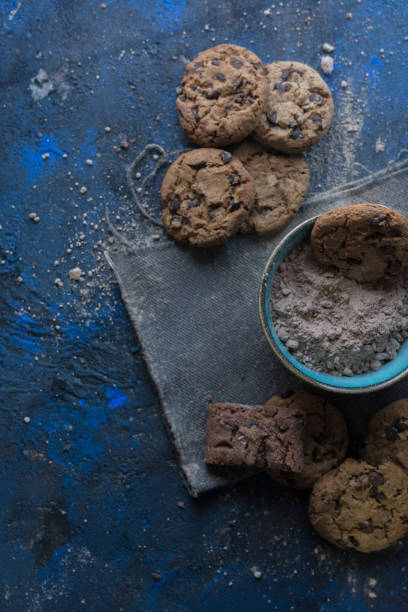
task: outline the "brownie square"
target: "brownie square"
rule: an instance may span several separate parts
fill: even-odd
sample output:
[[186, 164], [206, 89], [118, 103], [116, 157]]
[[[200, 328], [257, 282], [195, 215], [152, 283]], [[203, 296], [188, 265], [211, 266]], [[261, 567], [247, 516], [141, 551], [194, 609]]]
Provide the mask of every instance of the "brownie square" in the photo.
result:
[[298, 408], [285, 406], [253, 406], [230, 403], [210, 403], [208, 407], [206, 464], [248, 467], [271, 468], [296, 472], [302, 471], [304, 463], [302, 436], [304, 425], [304, 412]]

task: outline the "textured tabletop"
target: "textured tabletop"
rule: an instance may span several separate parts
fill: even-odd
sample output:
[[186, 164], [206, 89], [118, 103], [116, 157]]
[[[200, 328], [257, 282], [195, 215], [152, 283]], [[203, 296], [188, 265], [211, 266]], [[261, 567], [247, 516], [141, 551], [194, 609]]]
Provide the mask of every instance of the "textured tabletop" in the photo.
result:
[[[404, 0], [284, 1], [273, 4], [259, 0], [107, 0], [103, 3], [87, 0], [5, 0], [1, 7], [0, 107], [2, 132], [0, 234], [0, 470], [0, 611], [177, 611], [288, 610], [305, 611], [407, 610], [406, 540], [391, 551], [367, 556], [336, 550], [313, 533], [306, 516], [307, 494], [286, 490], [260, 476], [198, 500], [190, 500], [181, 480], [137, 342], [103, 253], [110, 240], [104, 217], [108, 206], [111, 220], [136, 242], [160, 239], [160, 232], [133, 211], [126, 183], [126, 169], [142, 146], [155, 141], [171, 151], [188, 145], [177, 121], [174, 95], [186, 62], [203, 49], [227, 41], [249, 47], [265, 61], [294, 58], [319, 69], [323, 43], [333, 43], [334, 72], [324, 78], [332, 90], [336, 106], [334, 123], [327, 137], [308, 154], [312, 194], [383, 167], [407, 147], [408, 51], [408, 6]], [[149, 200], [153, 215], [161, 209], [156, 190]]]

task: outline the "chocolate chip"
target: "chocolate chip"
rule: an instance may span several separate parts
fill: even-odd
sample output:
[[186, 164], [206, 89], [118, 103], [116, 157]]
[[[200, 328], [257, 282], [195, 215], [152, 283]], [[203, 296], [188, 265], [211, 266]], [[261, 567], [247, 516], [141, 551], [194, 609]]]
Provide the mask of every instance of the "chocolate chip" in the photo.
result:
[[316, 114], [314, 115], [312, 115], [311, 118], [312, 122], [318, 125], [319, 129], [322, 130], [323, 128], [322, 122], [322, 118], [320, 115]]
[[178, 197], [177, 196], [173, 196], [168, 202], [168, 207], [169, 211], [171, 214], [175, 214], [178, 210], [180, 206], [180, 201]]
[[197, 69], [199, 69], [203, 67], [203, 62], [198, 62], [194, 64], [194, 68]]
[[252, 97], [248, 96], [247, 95], [247, 99], [250, 104], [254, 104], [255, 102], [255, 101]]
[[326, 441], [328, 436], [326, 432], [322, 431], [323, 432], [319, 432], [319, 434], [313, 436], [313, 438], [318, 444], [323, 445]]
[[362, 261], [361, 260], [356, 258], [348, 257], [347, 259], [346, 257], [346, 262], [351, 265], [361, 265]]
[[279, 181], [274, 184], [274, 188], [279, 188], [280, 186], [280, 182]]
[[402, 230], [400, 228], [396, 227], [391, 229], [391, 235], [394, 237], [398, 237], [402, 236]]
[[288, 70], [282, 70], [281, 73], [281, 77], [282, 81], [286, 81], [289, 77], [290, 75], [290, 71]]
[[297, 121], [291, 120], [288, 125], [288, 127], [292, 129], [298, 126]]
[[393, 427], [389, 427], [386, 431], [386, 437], [388, 441], [395, 441], [399, 438], [397, 429], [396, 429]]
[[245, 422], [245, 426], [247, 426], [249, 428], [253, 427], [255, 424], [254, 422], [248, 419], [246, 419]]
[[230, 152], [226, 151], [220, 151], [220, 158], [223, 164], [226, 164], [230, 162], [232, 158], [232, 154]]
[[290, 389], [288, 390], [282, 394], [281, 395], [282, 398], [285, 399], [286, 399], [294, 395], [294, 391]]
[[190, 88], [191, 91], [195, 91], [197, 90], [197, 86], [193, 85], [191, 85]]
[[241, 93], [239, 93], [234, 96], [233, 101], [242, 106], [245, 103], [246, 99], [246, 98], [245, 94]]
[[291, 132], [290, 137], [291, 138], [295, 140], [299, 139], [303, 139], [305, 137], [303, 132], [298, 128], [296, 128]]
[[266, 115], [266, 118], [268, 122], [272, 125], [277, 125], [277, 112], [273, 112]]
[[285, 92], [290, 91], [291, 87], [291, 84], [289, 83], [284, 83], [283, 86], [283, 91]]
[[183, 93], [183, 88], [182, 86], [178, 86], [177, 85], [176, 90], [177, 95], [179, 95]]
[[395, 261], [393, 262], [389, 262], [386, 272], [391, 275], [395, 275], [399, 273], [401, 269], [402, 265], [400, 261]]
[[196, 162], [188, 164], [191, 168], [195, 169], [199, 169], [203, 168], [207, 166], [207, 162], [203, 160], [201, 160]]
[[309, 100], [317, 104], [321, 104], [323, 99], [322, 100], [322, 96], [316, 93], [311, 93], [309, 97]]
[[232, 59], [231, 57], [230, 63], [234, 68], [238, 69], [242, 67], [243, 66], [243, 62], [237, 58], [233, 57]]
[[407, 430], [408, 428], [408, 419], [401, 417], [394, 422], [393, 426], [398, 432], [402, 432]]
[[197, 109], [193, 108], [191, 111], [192, 115], [196, 122], [200, 121], [199, 120], [199, 115]]
[[196, 207], [200, 206], [200, 201], [197, 199], [193, 199], [188, 202], [188, 206], [189, 208]]
[[228, 177], [228, 178], [230, 185], [235, 186], [237, 186], [241, 184], [241, 182], [238, 175], [235, 173], [231, 173]]
[[396, 249], [395, 246], [391, 245], [384, 245], [379, 247], [382, 253], [383, 252], [385, 254], [394, 254]]
[[373, 486], [370, 491], [370, 496], [378, 502], [381, 503], [379, 502], [383, 501], [387, 499], [387, 497], [384, 492], [380, 491], [378, 491], [377, 487]]
[[380, 240], [383, 238], [383, 234], [382, 234], [379, 232], [375, 232], [375, 233], [368, 235], [365, 238], [365, 240]]
[[233, 84], [232, 82], [233, 87], [238, 88], [242, 86], [243, 84], [243, 79], [240, 77], [235, 80], [234, 79]]
[[323, 456], [322, 452], [321, 451], [318, 447], [314, 447], [312, 453], [312, 458], [314, 462], [319, 462], [322, 460]]
[[226, 78], [224, 74], [222, 73], [217, 73], [215, 76], [216, 79], [220, 81], [225, 82]]
[[370, 471], [367, 476], [370, 483], [371, 483], [378, 486], [384, 484], [385, 480], [383, 476], [383, 475], [378, 472], [374, 471]]
[[374, 226], [378, 226], [382, 224], [387, 218], [387, 215], [383, 214], [380, 214], [376, 216], [371, 220], [371, 225]]
[[205, 93], [205, 97], [210, 100], [214, 99], [218, 99], [219, 95], [219, 91], [213, 89]]
[[280, 82], [279, 82], [275, 84], [274, 89], [281, 93], [283, 93], [285, 91], [284, 88], [284, 83]]
[[234, 200], [231, 200], [229, 204], [229, 210], [232, 212], [239, 209], [241, 205], [241, 203]]
[[221, 64], [221, 60], [218, 58], [216, 57], [211, 60], [211, 62], [212, 64], [217, 66]]
[[349, 540], [354, 546], [359, 547], [360, 545], [359, 541], [353, 536], [349, 536]]
[[367, 533], [371, 533], [373, 530], [372, 521], [370, 518], [365, 521], [359, 522], [359, 528]]
[[223, 421], [223, 424], [234, 433], [238, 430], [238, 427], [236, 423], [235, 423], [230, 419], [228, 418]]
[[284, 432], [288, 430], [289, 426], [285, 421], [284, 419], [280, 418], [278, 418], [276, 422], [279, 431]]

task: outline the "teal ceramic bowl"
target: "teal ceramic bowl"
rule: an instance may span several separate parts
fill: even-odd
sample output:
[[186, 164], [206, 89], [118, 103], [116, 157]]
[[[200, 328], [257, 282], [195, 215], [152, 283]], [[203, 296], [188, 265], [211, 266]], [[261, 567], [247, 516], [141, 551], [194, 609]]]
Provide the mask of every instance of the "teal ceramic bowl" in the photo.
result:
[[317, 215], [299, 225], [284, 237], [272, 253], [265, 267], [260, 284], [258, 300], [260, 318], [263, 330], [267, 340], [272, 349], [283, 364], [294, 374], [306, 382], [322, 389], [340, 393], [364, 393], [379, 390], [395, 383], [408, 374], [408, 340], [402, 345], [396, 358], [388, 362], [376, 371], [349, 377], [337, 376], [316, 371], [308, 367], [293, 357], [278, 337], [273, 324], [270, 311], [271, 288], [273, 279], [281, 263], [292, 249], [299, 243], [309, 237], [317, 217]]

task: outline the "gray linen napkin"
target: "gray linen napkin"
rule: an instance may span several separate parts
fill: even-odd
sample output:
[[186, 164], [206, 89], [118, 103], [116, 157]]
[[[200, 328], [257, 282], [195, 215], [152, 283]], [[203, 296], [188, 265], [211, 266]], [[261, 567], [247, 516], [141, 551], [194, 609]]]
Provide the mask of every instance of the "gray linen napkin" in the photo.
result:
[[[261, 274], [271, 251], [284, 234], [306, 219], [336, 206], [364, 202], [385, 204], [408, 215], [408, 159], [391, 163], [385, 170], [306, 200], [300, 212], [287, 228], [276, 236], [265, 238], [235, 236], [225, 246], [202, 249], [183, 247], [169, 241], [144, 248], [122, 247], [118, 250], [111, 249], [105, 254], [117, 278], [124, 301], [142, 348], [150, 374], [157, 388], [166, 425], [178, 455], [181, 471], [190, 494], [195, 496], [249, 475], [239, 470], [214, 470], [207, 468], [204, 462], [207, 394], [211, 394], [215, 400], [248, 403], [263, 403], [272, 393], [280, 393], [299, 386], [297, 379], [287, 371], [272, 353], [263, 335], [258, 316], [257, 295]], [[408, 393], [408, 382], [403, 381], [388, 391], [376, 393], [379, 405], [375, 406], [371, 396], [344, 398], [336, 402], [353, 421], [350, 426], [357, 431], [371, 412], [384, 403]]]

